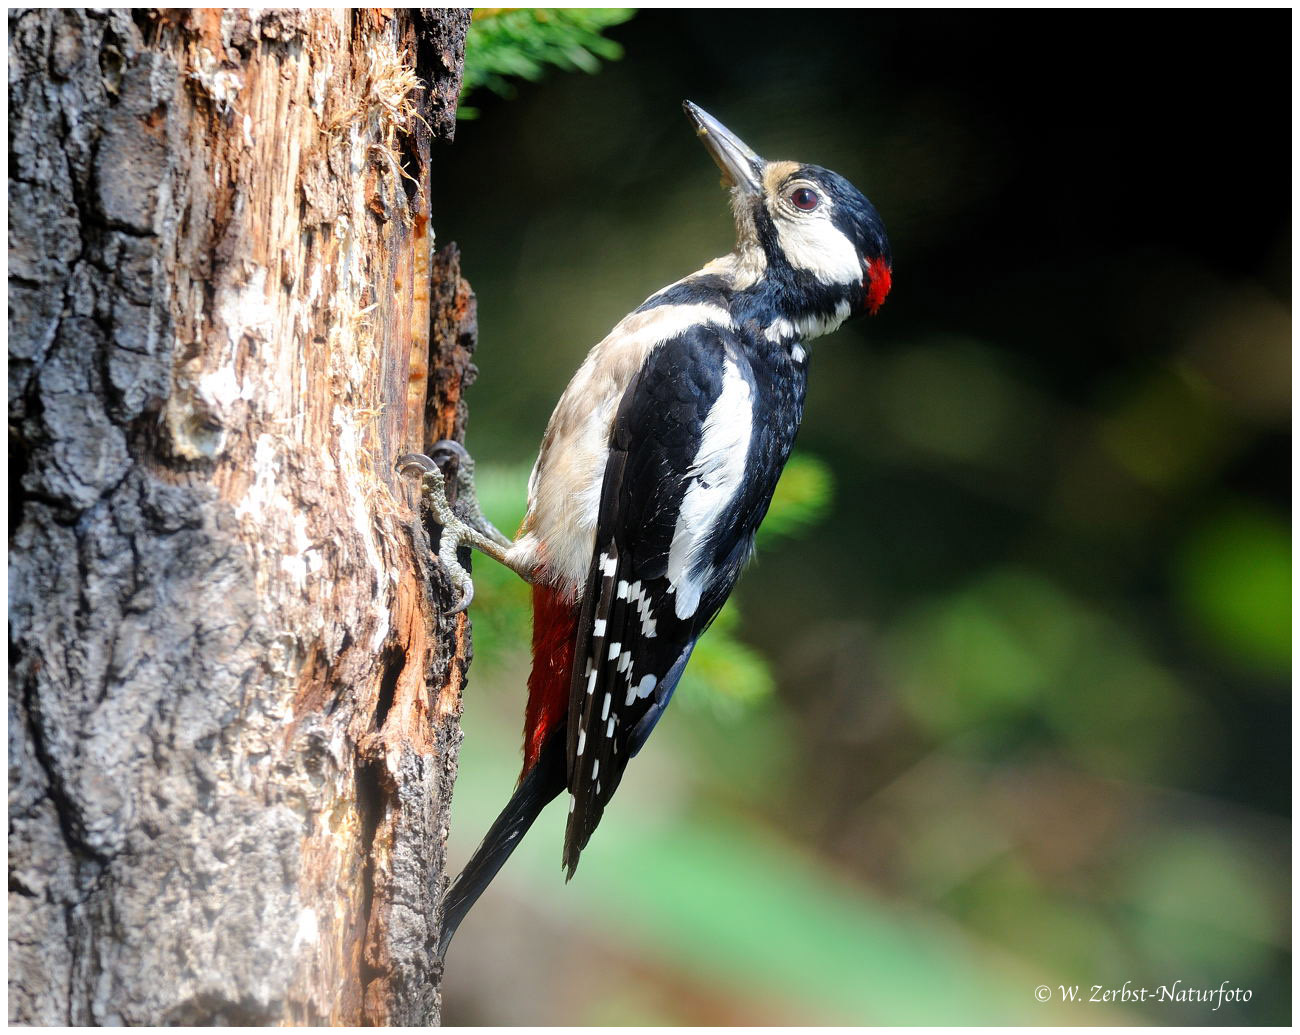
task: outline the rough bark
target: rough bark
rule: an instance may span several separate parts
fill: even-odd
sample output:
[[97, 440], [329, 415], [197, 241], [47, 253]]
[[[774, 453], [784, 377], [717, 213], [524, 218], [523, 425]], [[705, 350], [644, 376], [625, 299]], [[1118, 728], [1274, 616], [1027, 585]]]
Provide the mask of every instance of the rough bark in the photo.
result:
[[394, 456], [464, 432], [460, 390], [469, 378], [475, 311], [453, 250], [434, 255], [429, 210], [430, 143], [451, 136], [467, 11], [61, 10], [10, 11], [10, 1020], [19, 1023], [435, 1023], [439, 974], [431, 952], [470, 635], [465, 616], [446, 616], [447, 583], [430, 564], [413, 488], [392, 473]]

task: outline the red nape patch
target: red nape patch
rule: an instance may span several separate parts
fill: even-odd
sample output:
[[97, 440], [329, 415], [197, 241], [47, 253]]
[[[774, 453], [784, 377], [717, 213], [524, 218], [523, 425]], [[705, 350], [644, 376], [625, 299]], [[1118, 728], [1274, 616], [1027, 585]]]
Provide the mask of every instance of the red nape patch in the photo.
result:
[[877, 257], [870, 260], [867, 269], [867, 309], [869, 314], [874, 315], [883, 304], [892, 287], [892, 272], [890, 266], [883, 257]]
[[528, 681], [529, 694], [524, 733], [524, 774], [536, 763], [547, 734], [562, 720], [567, 711], [579, 610], [578, 605], [553, 588], [541, 585], [533, 585], [533, 638], [532, 645], [533, 665]]

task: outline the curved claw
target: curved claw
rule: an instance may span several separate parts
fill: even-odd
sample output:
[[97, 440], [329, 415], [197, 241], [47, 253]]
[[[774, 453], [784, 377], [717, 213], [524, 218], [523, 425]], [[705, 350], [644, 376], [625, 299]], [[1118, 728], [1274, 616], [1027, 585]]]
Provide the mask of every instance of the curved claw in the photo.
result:
[[463, 444], [451, 439], [439, 440], [433, 445], [431, 451], [441, 459], [454, 457], [461, 466], [468, 464], [472, 467], [473, 463], [471, 456]]
[[410, 453], [398, 457], [394, 464], [394, 468], [399, 474], [406, 476], [414, 473], [425, 474], [437, 469], [436, 463], [427, 455], [420, 453]]
[[474, 597], [474, 588], [472, 580], [461, 568], [460, 573], [464, 576], [463, 582], [459, 585], [455, 574], [449, 570], [453, 587], [459, 594], [457, 601], [445, 612], [449, 617], [467, 611]]

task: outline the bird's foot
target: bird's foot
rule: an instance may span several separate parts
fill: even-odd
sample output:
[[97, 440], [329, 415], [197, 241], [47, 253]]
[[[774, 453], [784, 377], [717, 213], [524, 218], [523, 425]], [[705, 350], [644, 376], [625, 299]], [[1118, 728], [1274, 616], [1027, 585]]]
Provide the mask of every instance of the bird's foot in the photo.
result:
[[421, 495], [441, 528], [438, 557], [449, 577], [456, 599], [449, 613], [456, 614], [466, 610], [473, 599], [474, 589], [472, 578], [457, 556], [460, 546], [469, 546], [518, 571], [505, 555], [511, 543], [482, 516], [473, 486], [473, 460], [459, 443], [444, 441], [434, 445], [433, 454], [445, 460], [456, 459], [457, 505], [448, 500], [445, 475], [437, 462], [426, 454], [406, 454], [396, 459], [395, 468], [401, 475], [419, 474], [421, 479]]
[[449, 462], [454, 462], [455, 501], [452, 505], [453, 512], [463, 521], [482, 535], [507, 549], [513, 544], [483, 514], [477, 497], [475, 481], [475, 461], [463, 445], [452, 440], [441, 440], [430, 449], [433, 460], [441, 468], [446, 468]]

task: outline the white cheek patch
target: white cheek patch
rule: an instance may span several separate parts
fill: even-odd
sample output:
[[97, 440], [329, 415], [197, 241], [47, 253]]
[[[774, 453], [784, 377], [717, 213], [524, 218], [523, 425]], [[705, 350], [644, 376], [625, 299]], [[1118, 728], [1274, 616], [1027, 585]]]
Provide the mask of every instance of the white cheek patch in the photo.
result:
[[781, 215], [773, 218], [782, 251], [793, 267], [810, 272], [819, 282], [829, 285], [847, 285], [861, 282], [863, 275], [862, 261], [854, 244], [830, 221], [828, 208], [823, 208], [819, 214], [793, 218]]

